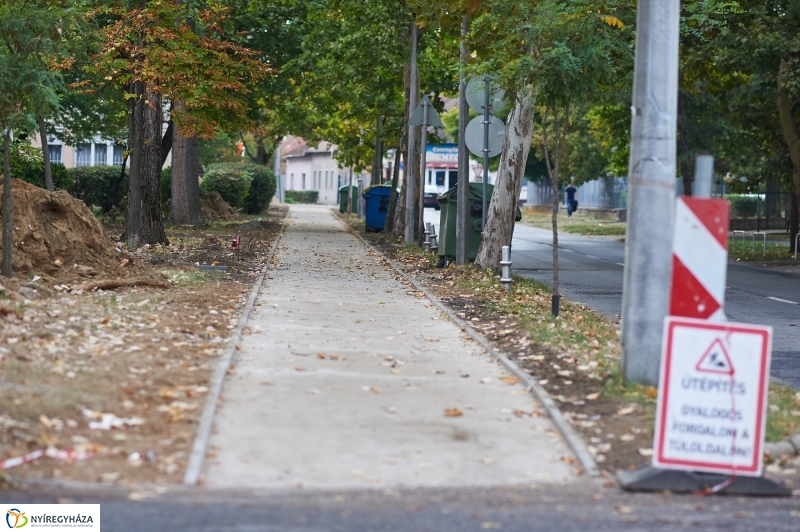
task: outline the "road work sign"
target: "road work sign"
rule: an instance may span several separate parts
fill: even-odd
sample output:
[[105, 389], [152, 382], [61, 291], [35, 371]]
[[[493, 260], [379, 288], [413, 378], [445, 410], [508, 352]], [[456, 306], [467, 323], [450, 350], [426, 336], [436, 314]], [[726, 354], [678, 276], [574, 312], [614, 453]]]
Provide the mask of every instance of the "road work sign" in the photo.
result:
[[662, 355], [653, 458], [654, 467], [755, 476], [761, 475], [771, 349], [772, 327], [709, 321], [679, 317], [667, 317]]

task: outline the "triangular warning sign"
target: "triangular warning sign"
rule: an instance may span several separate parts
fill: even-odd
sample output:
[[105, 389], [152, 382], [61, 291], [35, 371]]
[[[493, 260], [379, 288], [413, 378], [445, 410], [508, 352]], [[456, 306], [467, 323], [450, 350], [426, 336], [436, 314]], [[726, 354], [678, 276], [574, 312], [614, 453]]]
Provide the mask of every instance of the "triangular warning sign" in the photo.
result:
[[700, 372], [704, 372], [728, 375], [733, 375], [734, 369], [729, 356], [722, 342], [717, 337], [696, 365], [696, 370]]
[[442, 128], [444, 127], [440, 118], [433, 107], [433, 105], [427, 95], [424, 95], [421, 101], [413, 112], [408, 121], [408, 125], [423, 125], [424, 111], [423, 109], [426, 105], [428, 108], [428, 122], [424, 125]]

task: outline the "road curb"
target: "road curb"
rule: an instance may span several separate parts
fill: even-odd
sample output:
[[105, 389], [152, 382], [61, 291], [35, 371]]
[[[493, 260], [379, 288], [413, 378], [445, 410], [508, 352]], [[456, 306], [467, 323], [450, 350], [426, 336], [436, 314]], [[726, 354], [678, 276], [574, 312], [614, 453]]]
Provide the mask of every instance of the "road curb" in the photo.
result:
[[199, 480], [213, 425], [213, 420], [226, 375], [230, 366], [236, 347], [252, 311], [257, 296], [261, 288], [287, 224], [288, 210], [283, 220], [281, 229], [269, 253], [264, 267], [251, 292], [246, 305], [240, 317], [239, 322], [228, 341], [227, 347], [220, 360], [209, 384], [209, 389], [204, 408], [198, 423], [198, 427], [189, 457], [183, 481], [183, 485], [196, 486]]
[[397, 264], [375, 248], [338, 216], [340, 222], [368, 248], [382, 256], [392, 267], [395, 271], [420, 291], [455, 324], [465, 332], [526, 386], [527, 390], [543, 405], [553, 423], [560, 432], [581, 463], [586, 474], [593, 477], [600, 476], [600, 471], [583, 440], [564, 417], [560, 410], [544, 388], [534, 379], [500, 351], [492, 346], [489, 341], [467, 323], [456, 316], [454, 312], [432, 294], [404, 272]]
[[773, 457], [779, 457], [788, 455], [791, 456], [800, 455], [800, 433], [783, 440], [776, 442], [766, 442], [764, 446], [764, 452], [771, 455]]

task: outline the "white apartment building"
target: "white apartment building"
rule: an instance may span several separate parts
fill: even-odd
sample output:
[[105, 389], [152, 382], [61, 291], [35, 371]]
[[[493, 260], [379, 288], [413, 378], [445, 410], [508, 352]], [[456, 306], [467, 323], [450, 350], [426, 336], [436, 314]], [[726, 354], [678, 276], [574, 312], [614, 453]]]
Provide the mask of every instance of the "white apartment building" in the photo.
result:
[[305, 140], [297, 137], [289, 137], [281, 144], [281, 150], [283, 166], [282, 173], [286, 190], [315, 190], [319, 192], [319, 203], [330, 204], [338, 204], [338, 189], [345, 184], [344, 180], [350, 170], [341, 168], [333, 156], [337, 146], [324, 142], [315, 147], [310, 147]]

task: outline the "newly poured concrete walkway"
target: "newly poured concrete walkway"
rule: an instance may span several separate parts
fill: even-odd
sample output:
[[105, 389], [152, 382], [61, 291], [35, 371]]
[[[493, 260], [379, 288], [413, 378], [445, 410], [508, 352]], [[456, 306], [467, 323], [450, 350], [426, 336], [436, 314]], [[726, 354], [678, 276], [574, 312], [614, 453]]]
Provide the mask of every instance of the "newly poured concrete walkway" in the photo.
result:
[[520, 385], [503, 382], [504, 370], [426, 300], [418, 297], [336, 220], [328, 207], [291, 206], [290, 221], [277, 254], [278, 264], [262, 289], [235, 361], [236, 372], [226, 380], [223, 403], [218, 409], [204, 476], [207, 486], [221, 488], [350, 488], [416, 486], [478, 486], [570, 481], [574, 470], [560, 459], [571, 454], [541, 408]]

